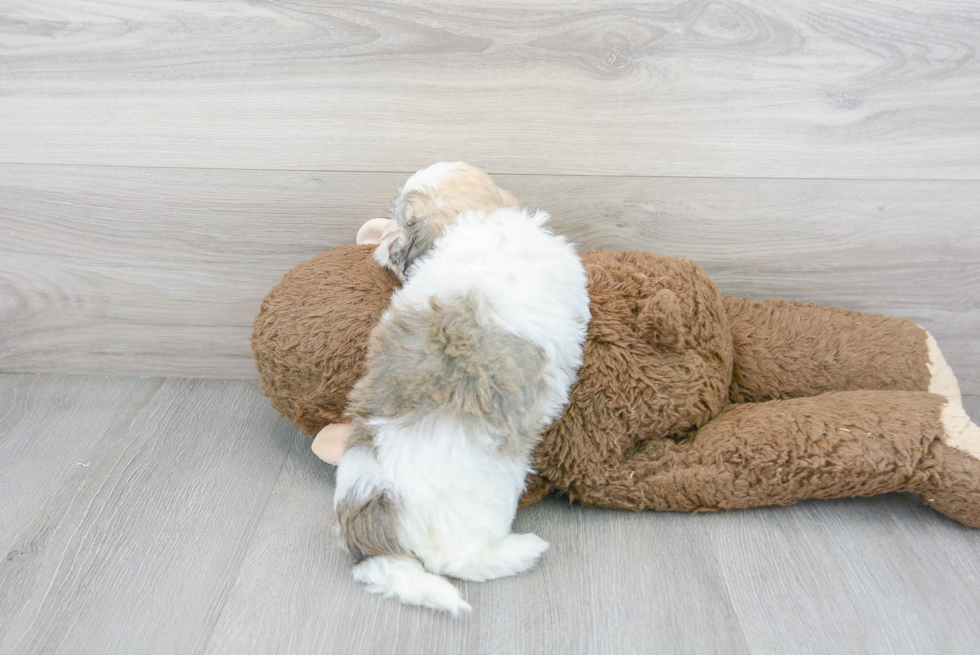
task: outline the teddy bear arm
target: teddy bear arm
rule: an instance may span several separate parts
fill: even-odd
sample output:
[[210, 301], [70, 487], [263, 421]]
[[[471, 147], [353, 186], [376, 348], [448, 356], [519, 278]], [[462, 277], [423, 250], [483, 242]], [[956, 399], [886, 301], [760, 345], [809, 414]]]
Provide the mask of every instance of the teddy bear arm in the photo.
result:
[[734, 348], [734, 373], [729, 399], [737, 403], [812, 396], [831, 391], [866, 390], [930, 391], [944, 395], [961, 405], [958, 385], [935, 342], [925, 329], [908, 320], [807, 303], [788, 303], [781, 301], [754, 302], [746, 298], [724, 297], [723, 301], [729, 318]]
[[731, 406], [685, 441], [653, 440], [621, 461], [597, 463], [587, 470], [579, 470], [564, 492], [582, 504], [635, 510], [714, 511], [770, 505], [787, 505], [807, 499], [873, 495], [893, 491], [914, 491], [940, 511], [966, 525], [980, 528], [980, 429], [941, 396], [922, 392], [882, 391], [831, 392], [820, 396]]
[[346, 447], [352, 424], [345, 422], [328, 424], [319, 431], [312, 442], [311, 449], [315, 455], [328, 464], [337, 465]]

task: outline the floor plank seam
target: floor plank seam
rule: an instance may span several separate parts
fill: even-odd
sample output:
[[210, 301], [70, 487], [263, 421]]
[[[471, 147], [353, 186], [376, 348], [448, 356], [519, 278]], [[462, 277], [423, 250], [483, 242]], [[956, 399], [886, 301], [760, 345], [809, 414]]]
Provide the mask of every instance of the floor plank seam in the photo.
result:
[[215, 631], [220, 623], [222, 616], [227, 608], [228, 602], [239, 582], [244, 564], [256, 538], [260, 526], [267, 511], [272, 498], [278, 487], [278, 483], [282, 476], [291, 455], [296, 446], [296, 440], [294, 439], [284, 454], [275, 482], [270, 486], [270, 490], [261, 510], [255, 513], [255, 517], [249, 531], [249, 536], [242, 546], [235, 574], [221, 595], [221, 606], [210, 626], [207, 636], [202, 642], [202, 647], [199, 653], [211, 652], [211, 644]]
[[739, 633], [747, 649], [750, 654], [754, 652], [751, 647], [751, 643], [745, 630], [743, 623], [743, 616], [733, 598], [728, 578], [724, 573], [721, 563], [718, 557], [718, 553], [710, 532], [704, 522], [702, 521], [698, 527], [704, 536], [716, 568], [718, 578], [721, 582], [724, 592], [726, 601], [738, 626]]
[[[165, 378], [160, 378], [156, 385], [142, 394], [144, 398], [141, 402], [135, 398], [141, 394], [134, 395], [132, 402], [121, 408], [99, 437], [86, 452], [83, 462], [92, 462], [92, 453], [97, 452], [104, 441], [117, 431], [117, 425], [121, 418], [130, 413], [129, 423], [123, 430], [124, 432], [130, 430], [137, 419], [139, 408], [149, 403], [164, 384]], [[51, 492], [47, 501], [40, 507], [35, 515], [11, 541], [5, 552], [13, 548], [20, 539], [34, 528], [39, 517], [43, 516], [51, 503], [60, 495], [71, 482], [73, 475], [77, 470], [69, 469], [62, 482]], [[40, 374], [24, 373], [8, 373], [0, 372], [0, 375], [14, 375], [35, 376]], [[72, 376], [78, 378], [97, 376], [82, 375]], [[138, 405], [133, 405], [134, 401]]]

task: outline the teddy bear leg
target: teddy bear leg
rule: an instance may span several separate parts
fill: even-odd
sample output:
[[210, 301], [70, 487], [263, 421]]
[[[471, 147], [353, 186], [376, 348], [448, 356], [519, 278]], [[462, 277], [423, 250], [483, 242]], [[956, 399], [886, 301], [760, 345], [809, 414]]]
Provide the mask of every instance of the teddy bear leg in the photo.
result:
[[948, 410], [944, 417], [944, 407], [956, 407], [940, 396], [924, 392], [882, 391], [832, 392], [815, 397], [733, 405], [686, 440], [651, 439], [626, 457], [580, 468], [571, 484], [558, 485], [583, 504], [638, 510], [712, 511], [770, 505], [787, 505], [807, 499], [864, 496], [900, 491], [915, 491], [942, 512], [967, 525], [975, 525], [980, 513], [980, 472], [975, 454], [980, 451], [980, 438], [961, 410]]
[[925, 329], [908, 320], [807, 303], [790, 303], [768, 300], [762, 302], [726, 297], [723, 301], [729, 317], [734, 347], [734, 375], [729, 398], [734, 402], [759, 402], [774, 399], [812, 396], [832, 391], [877, 390], [931, 391], [961, 405], [958, 385], [935, 340]]
[[971, 527], [980, 528], [980, 429], [966, 414], [962, 407], [948, 401], [942, 409], [940, 418], [944, 432], [940, 440], [934, 443], [923, 460], [916, 475], [916, 491], [927, 504], [960, 523]]

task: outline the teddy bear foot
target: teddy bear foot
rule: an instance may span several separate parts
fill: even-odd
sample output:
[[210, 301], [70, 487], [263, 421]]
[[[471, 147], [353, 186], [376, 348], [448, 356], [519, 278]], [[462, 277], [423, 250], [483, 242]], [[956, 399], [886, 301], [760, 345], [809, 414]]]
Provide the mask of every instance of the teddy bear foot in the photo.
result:
[[923, 471], [928, 477], [927, 487], [918, 491], [926, 503], [958, 522], [974, 528], [980, 528], [980, 427], [973, 423], [960, 406], [949, 401], [942, 409], [940, 418], [944, 431], [943, 438], [930, 449], [930, 456]]
[[967, 415], [963, 407], [950, 401], [942, 409], [940, 419], [945, 432], [944, 442], [948, 445], [958, 449], [980, 460], [980, 429]]
[[955, 375], [943, 356], [934, 337], [926, 330], [926, 342], [929, 360], [928, 367], [930, 375], [929, 392], [944, 396], [949, 399], [951, 403], [962, 406], [962, 396]]

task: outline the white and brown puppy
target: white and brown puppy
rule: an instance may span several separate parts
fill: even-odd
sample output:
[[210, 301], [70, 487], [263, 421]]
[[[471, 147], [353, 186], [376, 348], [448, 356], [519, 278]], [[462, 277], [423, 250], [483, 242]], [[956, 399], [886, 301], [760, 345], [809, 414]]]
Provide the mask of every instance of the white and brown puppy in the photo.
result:
[[447, 226], [454, 223], [461, 212], [478, 210], [490, 213], [498, 209], [509, 207], [520, 209], [521, 205], [514, 196], [498, 187], [484, 171], [464, 162], [439, 162], [419, 171], [408, 180], [389, 208], [390, 219], [374, 219], [366, 223], [358, 232], [357, 243], [380, 243], [374, 255], [378, 263], [389, 268], [404, 282], [409, 264], [428, 252]]
[[[455, 587], [441, 575], [480, 581], [519, 573], [532, 567], [549, 544], [533, 534], [511, 534], [511, 526], [534, 448], [544, 429], [560, 415], [579, 366], [590, 313], [585, 270], [571, 245], [545, 228], [548, 215], [509, 208], [449, 215], [458, 200], [446, 181], [455, 179], [461, 165], [438, 165], [414, 175], [392, 207], [394, 225], [378, 248], [378, 258], [406, 280], [370, 337], [366, 374], [349, 397], [353, 424], [338, 468], [335, 507], [343, 540], [358, 561], [353, 575], [371, 591], [456, 614], [470, 609]], [[512, 204], [500, 194], [491, 203]]]

